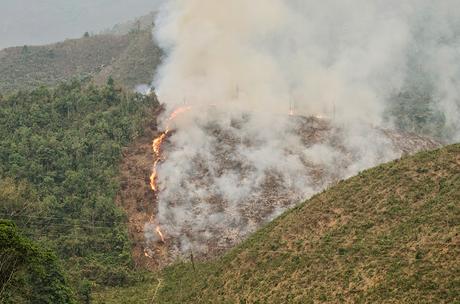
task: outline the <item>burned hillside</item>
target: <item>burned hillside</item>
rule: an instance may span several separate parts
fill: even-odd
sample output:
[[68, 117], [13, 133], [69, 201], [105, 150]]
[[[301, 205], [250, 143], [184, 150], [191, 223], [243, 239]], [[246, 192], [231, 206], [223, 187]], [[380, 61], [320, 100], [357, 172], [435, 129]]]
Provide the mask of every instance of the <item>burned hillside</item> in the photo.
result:
[[[195, 149], [190, 148], [179, 139], [184, 135], [173, 123], [161, 146], [161, 160], [152, 149], [152, 141], [164, 133], [160, 126], [152, 124], [149, 132], [128, 149], [123, 166], [122, 191], [118, 199], [129, 215], [131, 237], [134, 243], [133, 253], [137, 263], [152, 270], [167, 265], [179, 257], [187, 257], [192, 253], [198, 258], [214, 257], [238, 244], [250, 234], [281, 213], [338, 181], [374, 164], [381, 163], [400, 156], [438, 147], [439, 142], [415, 135], [388, 130], [373, 128], [370, 135], [379, 138], [374, 151], [370, 154], [362, 147], [350, 144], [346, 128], [340, 128], [328, 118], [279, 115], [275, 117], [273, 123], [287, 128], [275, 141], [247, 131], [256, 113], [239, 113], [222, 120], [222, 113], [214, 113], [215, 119], [201, 120], [195, 116], [196, 130], [187, 130], [189, 135], [197, 131], [204, 140], [193, 142]], [[158, 176], [158, 189], [153, 192], [149, 177], [155, 162]], [[178, 120], [189, 119], [195, 115], [192, 110], [183, 112]], [[261, 157], [266, 151], [271, 154], [266, 160]], [[177, 163], [178, 158], [187, 162]], [[366, 127], [366, 133], [372, 128]]]

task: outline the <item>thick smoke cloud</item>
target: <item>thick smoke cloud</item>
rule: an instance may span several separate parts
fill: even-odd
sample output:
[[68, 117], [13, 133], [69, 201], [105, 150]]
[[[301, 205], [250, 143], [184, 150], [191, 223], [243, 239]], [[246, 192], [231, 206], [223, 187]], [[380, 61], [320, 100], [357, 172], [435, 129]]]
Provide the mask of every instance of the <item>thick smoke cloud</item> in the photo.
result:
[[268, 0], [249, 1], [239, 0], [223, 2], [209, 0], [165, 1], [158, 22], [159, 27], [156, 37], [161, 46], [170, 52], [155, 83], [162, 101], [172, 105], [182, 103], [184, 99], [191, 104], [230, 103], [238, 90], [241, 97], [239, 103], [248, 108], [260, 108], [286, 112], [292, 100], [298, 111], [308, 114], [330, 113], [335, 109], [337, 117], [347, 122], [351, 119], [365, 120], [377, 125], [382, 124], [383, 112], [390, 97], [410, 85], [432, 87], [431, 94], [437, 108], [444, 114], [449, 128], [458, 130], [459, 104], [458, 100], [460, 24], [457, 11], [458, 4], [455, 0], [438, 2], [418, 0], [394, 1], [360, 0], [346, 1], [330, 0], [326, 1]]
[[[338, 179], [352, 175], [363, 169], [399, 156], [403, 152], [387, 133], [381, 131], [399, 123], [390, 111], [403, 94], [428, 97], [430, 110], [438, 112], [443, 123], [440, 133], [444, 140], [453, 141], [460, 139], [459, 65], [460, 25], [457, 1], [389, 0], [326, 0], [321, 2], [310, 0], [238, 0], [226, 1], [204, 0], [172, 0], [164, 2], [158, 17], [155, 38], [168, 54], [154, 82], [158, 95], [169, 111], [184, 105], [192, 106], [192, 110], [174, 121], [176, 132], [170, 139], [167, 158], [159, 167], [160, 184], [164, 190], [160, 193], [158, 219], [170, 235], [181, 239], [181, 246], [207, 246], [215, 233], [233, 227], [244, 236], [259, 225], [247, 212], [250, 204], [262, 204], [269, 195], [265, 193], [267, 182], [272, 177], [279, 178], [275, 184], [291, 201], [271, 208], [252, 208], [256, 212], [268, 212], [260, 217], [262, 222]], [[329, 128], [320, 139], [304, 139], [306, 133], [298, 130], [306, 124], [286, 115], [291, 111], [297, 115], [322, 117], [328, 122]], [[402, 107], [417, 107], [419, 99], [410, 97]], [[215, 200], [224, 202], [216, 208]]]

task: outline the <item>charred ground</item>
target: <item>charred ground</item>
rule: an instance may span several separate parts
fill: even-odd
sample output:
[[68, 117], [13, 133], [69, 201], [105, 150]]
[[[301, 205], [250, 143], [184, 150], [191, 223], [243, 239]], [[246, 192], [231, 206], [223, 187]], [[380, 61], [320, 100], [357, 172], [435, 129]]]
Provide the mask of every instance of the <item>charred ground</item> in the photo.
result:
[[[121, 168], [121, 189], [117, 201], [125, 210], [128, 216], [130, 234], [133, 245], [132, 253], [137, 265], [152, 270], [160, 269], [172, 263], [179, 257], [187, 257], [192, 249], [197, 259], [207, 259], [218, 256], [241, 242], [250, 234], [269, 221], [279, 213], [294, 206], [307, 196], [319, 191], [343, 178], [346, 170], [353, 162], [353, 155], [343, 144], [340, 138], [340, 130], [333, 128], [328, 120], [312, 117], [292, 117], [298, 127], [293, 131], [298, 133], [305, 148], [318, 144], [328, 143], [341, 152], [343, 157], [335, 168], [329, 168], [310, 162], [304, 162], [304, 173], [310, 181], [310, 192], [302, 192], [286, 185], [278, 172], [267, 172], [264, 181], [258, 190], [238, 203], [234, 210], [241, 219], [237, 224], [233, 219], [211, 227], [196, 228], [202, 220], [203, 214], [194, 214], [186, 224], [180, 223], [173, 234], [165, 225], [166, 241], [162, 241], [155, 230], [156, 224], [149, 227], [146, 223], [157, 223], [159, 196], [162, 191], [154, 193], [151, 188], [149, 178], [155, 160], [152, 149], [152, 140], [162, 133], [154, 122], [162, 110], [159, 108], [151, 112], [152, 123], [146, 128], [147, 132], [124, 151], [124, 158]], [[223, 129], [219, 126], [211, 124], [206, 131], [216, 140], [214, 153], [216, 160], [217, 173], [219, 177], [229, 171], [237, 171], [244, 179], [250, 169], [244, 161], [234, 156], [240, 144], [252, 144], [249, 139], [246, 143], [227, 130]], [[214, 180], [210, 177], [208, 164], [198, 157], [190, 161], [193, 165], [193, 171], [189, 180], [183, 182], [192, 183], [204, 191], [208, 191], [205, 203], [212, 207], [210, 212], [223, 213], [229, 204], [219, 193], [213, 192]], [[377, 133], [388, 138], [398, 155], [412, 154], [418, 151], [433, 149], [439, 146], [438, 142], [413, 134], [378, 129]], [[191, 193], [174, 193], [171, 208], [185, 204], [195, 204]], [[175, 149], [167, 137], [163, 147], [166, 161], [169, 153]], [[195, 247], [187, 249], [179, 247], [184, 237], [194, 242]], [[207, 239], [202, 238], [206, 233]]]

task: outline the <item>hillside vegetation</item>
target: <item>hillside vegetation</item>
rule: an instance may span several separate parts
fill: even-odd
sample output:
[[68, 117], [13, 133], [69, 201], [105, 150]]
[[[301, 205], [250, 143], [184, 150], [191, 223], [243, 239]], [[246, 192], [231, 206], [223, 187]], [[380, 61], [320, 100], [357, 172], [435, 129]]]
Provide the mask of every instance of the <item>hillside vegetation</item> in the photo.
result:
[[[41, 88], [31, 91], [18, 92], [0, 101], [0, 219], [12, 220], [28, 237], [55, 252], [61, 260], [69, 277], [69, 284], [81, 300], [90, 296], [92, 287], [105, 286], [118, 286], [128, 284], [143, 278], [134, 269], [131, 254], [131, 245], [128, 239], [125, 213], [114, 202], [120, 188], [118, 174], [123, 148], [143, 133], [146, 124], [150, 121], [152, 112], [158, 104], [156, 98], [123, 92], [110, 79], [104, 87], [97, 87], [76, 81], [65, 83], [54, 89]], [[9, 246], [1, 240], [0, 247]]]
[[57, 257], [50, 251], [41, 247], [25, 237], [20, 233], [15, 225], [11, 222], [0, 220], [0, 256], [0, 303], [75, 303], [74, 299], [65, 277], [64, 277], [62, 268], [57, 261]]
[[20, 89], [28, 89], [35, 88], [41, 85], [54, 85], [75, 78], [95, 78], [101, 85], [111, 76], [119, 83], [130, 88], [143, 83], [148, 83], [152, 81], [155, 69], [161, 58], [161, 50], [154, 45], [150, 28], [139, 30], [135, 30], [123, 35], [116, 35], [108, 34], [84, 37], [79, 39], [72, 39], [57, 43], [43, 46], [26, 46], [16, 47], [0, 50], [0, 93], [5, 94]]
[[[456, 144], [433, 152], [424, 152], [408, 158], [379, 166], [338, 184], [278, 218], [222, 258], [212, 262], [197, 263], [194, 268], [190, 263], [181, 263], [166, 269], [156, 299], [158, 303], [312, 303], [316, 302], [419, 303], [454, 303], [460, 301], [460, 268], [458, 263], [460, 255], [460, 145]], [[157, 284], [156, 280], [152, 285], [153, 290]]]
[[151, 30], [155, 22], [156, 16], [156, 12], [151, 12], [147, 14], [126, 22], [119, 23], [115, 25], [111, 28], [105, 30], [100, 33], [105, 34], [124, 35], [137, 30], [144, 30], [148, 29]]

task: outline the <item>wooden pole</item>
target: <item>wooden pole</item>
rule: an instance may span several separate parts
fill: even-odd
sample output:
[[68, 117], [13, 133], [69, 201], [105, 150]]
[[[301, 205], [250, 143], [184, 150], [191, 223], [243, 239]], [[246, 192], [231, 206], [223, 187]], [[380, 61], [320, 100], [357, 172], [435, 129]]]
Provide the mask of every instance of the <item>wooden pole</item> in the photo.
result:
[[190, 258], [192, 265], [194, 271], [196, 271], [194, 260], [194, 257], [192, 249], [190, 252]]

